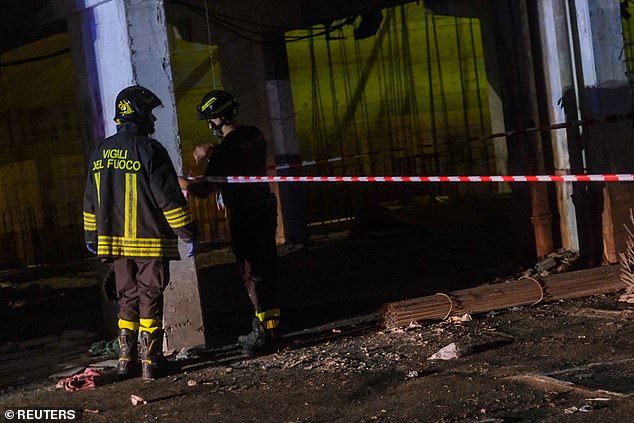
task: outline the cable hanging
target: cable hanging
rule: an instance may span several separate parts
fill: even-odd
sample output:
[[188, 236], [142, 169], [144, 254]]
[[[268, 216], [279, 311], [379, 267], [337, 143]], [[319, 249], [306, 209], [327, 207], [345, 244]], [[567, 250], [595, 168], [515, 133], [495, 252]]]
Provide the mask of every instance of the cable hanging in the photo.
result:
[[209, 13], [208, 4], [207, 0], [204, 0], [205, 16], [207, 31], [209, 50], [209, 55], [212, 78], [213, 87], [215, 88], [217, 87], [214, 62], [212, 44], [211, 34], [211, 30], [209, 18]]
[[[164, 3], [184, 7], [190, 10], [199, 16], [230, 32], [239, 37], [253, 42], [262, 43], [268, 43], [272, 42], [267, 39], [270, 32], [283, 32], [288, 30], [289, 28], [250, 21], [209, 10], [205, 3], [205, 7], [200, 7], [178, 0], [168, 0]], [[318, 33], [314, 33], [304, 36], [291, 36], [285, 35], [284, 37], [287, 42], [303, 40], [312, 37], [318, 37], [322, 35], [326, 35], [338, 29], [347, 25], [352, 25], [355, 17], [349, 17], [342, 20], [342, 22], [330, 26], [323, 31]], [[263, 28], [273, 30], [267, 32], [257, 31], [246, 26], [258, 26]], [[262, 39], [254, 38], [254, 36], [262, 37]], [[240, 25], [235, 22], [239, 22], [245, 25]]]

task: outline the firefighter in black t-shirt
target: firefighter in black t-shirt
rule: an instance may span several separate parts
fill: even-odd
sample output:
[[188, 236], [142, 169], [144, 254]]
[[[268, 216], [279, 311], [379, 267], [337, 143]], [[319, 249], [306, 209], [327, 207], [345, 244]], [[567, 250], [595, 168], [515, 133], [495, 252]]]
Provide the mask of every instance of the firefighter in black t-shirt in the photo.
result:
[[[238, 344], [249, 354], [268, 352], [279, 346], [280, 308], [274, 297], [277, 283], [277, 249], [275, 240], [277, 225], [277, 207], [276, 198], [266, 183], [225, 184], [218, 185], [199, 179], [181, 179], [181, 187], [196, 197], [205, 197], [216, 191], [218, 206], [227, 208], [233, 251], [239, 267], [242, 280], [255, 311], [251, 333], [238, 337]], [[207, 162], [204, 176], [266, 175], [266, 142], [260, 130], [254, 126], [242, 125], [236, 120], [239, 104], [230, 94], [221, 90], [213, 90], [205, 95], [197, 108], [199, 119], [206, 120], [216, 136], [221, 137], [219, 145], [206, 144], [197, 146], [193, 154], [197, 162]]]

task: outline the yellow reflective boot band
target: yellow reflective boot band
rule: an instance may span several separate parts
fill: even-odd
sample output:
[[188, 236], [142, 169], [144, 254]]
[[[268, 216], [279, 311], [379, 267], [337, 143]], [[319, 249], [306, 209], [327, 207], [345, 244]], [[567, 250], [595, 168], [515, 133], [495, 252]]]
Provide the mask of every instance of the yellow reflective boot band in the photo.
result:
[[270, 309], [263, 312], [257, 313], [256, 312], [256, 316], [260, 322], [261, 322], [265, 329], [273, 329], [279, 326], [280, 311], [279, 307], [275, 309]]
[[274, 308], [276, 309], [270, 309], [263, 312], [257, 313], [256, 311], [256, 316], [262, 323], [266, 320], [272, 319], [274, 318], [279, 319], [281, 314], [279, 308]]
[[125, 320], [123, 319], [119, 319], [118, 321], [118, 325], [119, 329], [127, 329], [135, 332], [139, 330], [139, 322]]
[[268, 319], [270, 320], [263, 321], [262, 324], [263, 325], [265, 329], [274, 329], [278, 327], [279, 325], [279, 320], [277, 319]]
[[160, 320], [152, 319], [147, 319], [141, 318], [140, 321], [140, 331], [144, 331], [147, 332], [152, 333], [161, 328], [161, 322]]

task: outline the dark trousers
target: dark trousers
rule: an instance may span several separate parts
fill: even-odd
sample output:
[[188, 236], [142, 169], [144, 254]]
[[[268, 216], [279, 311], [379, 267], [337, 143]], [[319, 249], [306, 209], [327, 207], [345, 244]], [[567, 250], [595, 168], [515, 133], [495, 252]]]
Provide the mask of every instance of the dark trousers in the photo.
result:
[[131, 321], [139, 321], [139, 318], [162, 321], [163, 309], [163, 292], [169, 281], [169, 261], [161, 259], [142, 259], [120, 258], [114, 260], [113, 266], [115, 273], [117, 296], [120, 308], [118, 315], [120, 319]]
[[277, 205], [273, 199], [264, 204], [243, 209], [232, 208], [230, 216], [230, 228], [233, 249], [243, 283], [256, 312], [261, 312], [278, 307], [275, 295], [277, 288], [278, 269], [276, 240], [275, 240], [277, 225]]

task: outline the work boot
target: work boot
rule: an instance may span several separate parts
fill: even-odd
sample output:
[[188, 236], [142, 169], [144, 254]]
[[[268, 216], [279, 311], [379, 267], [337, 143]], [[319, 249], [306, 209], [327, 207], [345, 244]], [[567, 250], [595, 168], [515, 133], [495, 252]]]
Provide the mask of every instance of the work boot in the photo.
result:
[[161, 376], [161, 369], [164, 358], [162, 354], [163, 332], [160, 328], [153, 332], [143, 331], [140, 332], [140, 351], [139, 356], [141, 363], [141, 376], [143, 380], [149, 381]]
[[138, 371], [138, 350], [137, 341], [138, 337], [137, 332], [129, 329], [121, 328], [119, 332], [118, 340], [119, 344], [119, 354], [117, 370], [117, 376], [122, 379], [124, 379], [135, 375]]
[[281, 337], [279, 333], [279, 318], [280, 314], [279, 309], [274, 309], [269, 311], [261, 313], [257, 313], [252, 322], [252, 331], [249, 333], [238, 338], [238, 345], [243, 348], [244, 352], [251, 356], [258, 354], [264, 354], [275, 351], [280, 347], [281, 341]]

